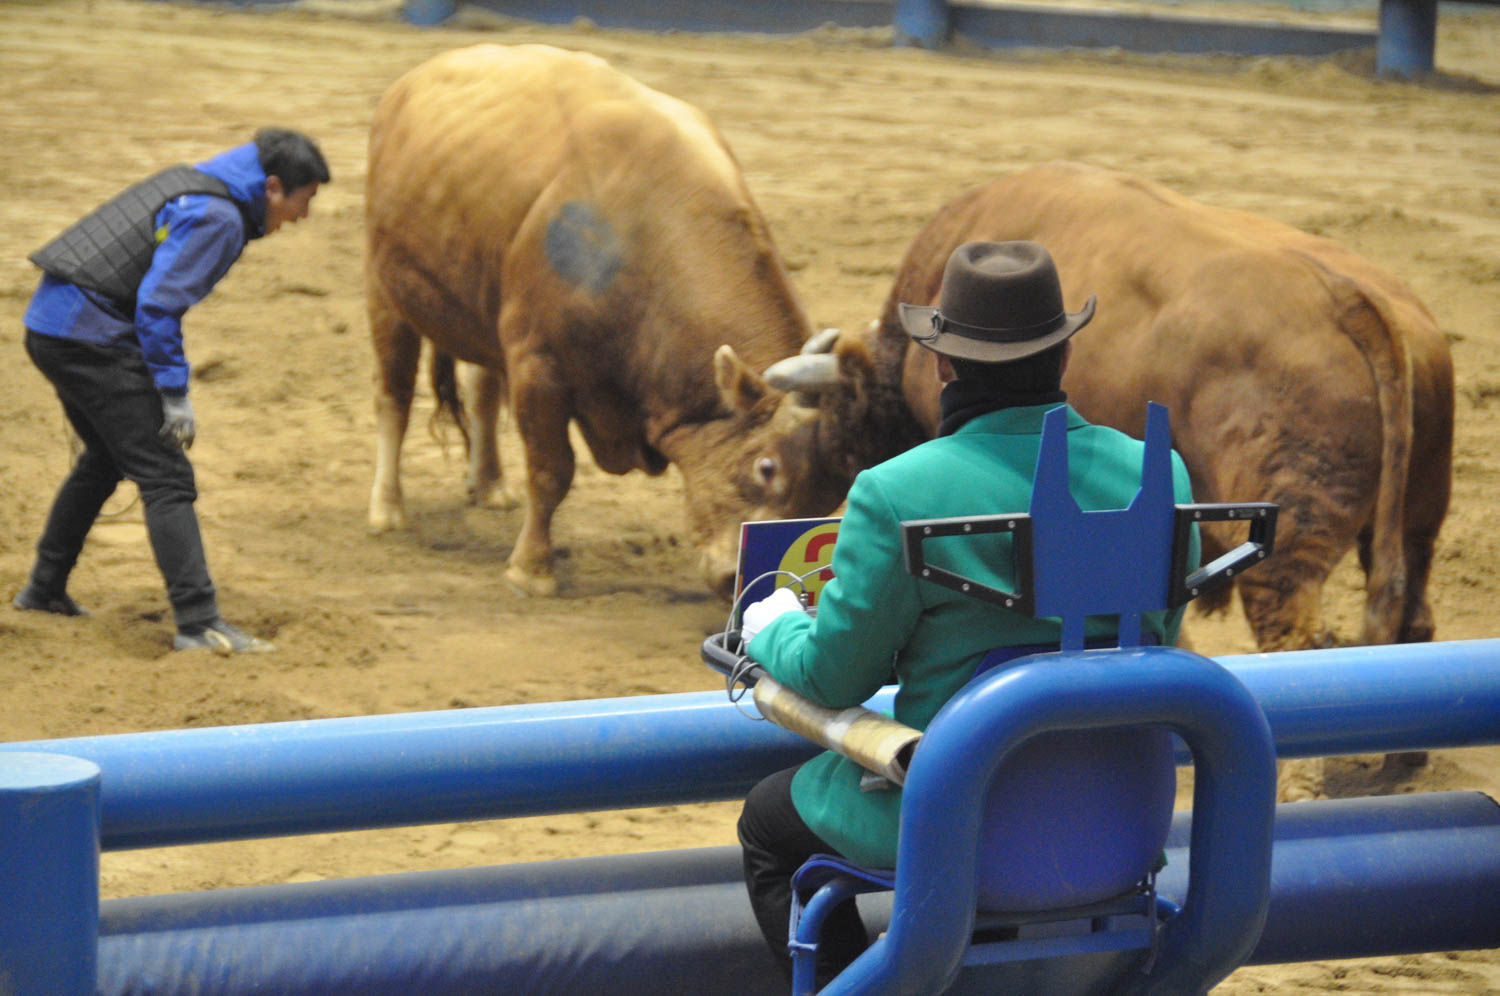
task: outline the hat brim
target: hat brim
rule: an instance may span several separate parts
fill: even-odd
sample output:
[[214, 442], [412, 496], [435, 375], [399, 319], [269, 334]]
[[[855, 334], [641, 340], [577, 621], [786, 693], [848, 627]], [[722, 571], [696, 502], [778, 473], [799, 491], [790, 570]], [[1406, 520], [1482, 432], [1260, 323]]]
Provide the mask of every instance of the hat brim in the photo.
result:
[[938, 307], [899, 304], [898, 313], [903, 329], [918, 345], [943, 355], [972, 361], [998, 363], [1022, 359], [1043, 351], [1068, 339], [1088, 323], [1094, 315], [1096, 298], [1090, 297], [1080, 312], [1066, 315], [1063, 323], [1057, 330], [1033, 339], [1009, 342], [978, 339], [948, 331], [934, 332], [931, 319], [938, 311]]

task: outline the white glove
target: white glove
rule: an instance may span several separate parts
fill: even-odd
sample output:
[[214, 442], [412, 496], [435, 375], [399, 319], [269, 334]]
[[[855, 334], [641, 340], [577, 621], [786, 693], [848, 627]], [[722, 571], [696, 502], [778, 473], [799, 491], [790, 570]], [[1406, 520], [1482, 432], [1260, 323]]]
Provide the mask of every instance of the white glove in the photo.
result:
[[783, 586], [774, 590], [770, 596], [749, 605], [744, 609], [741, 630], [742, 641], [746, 644], [775, 619], [787, 612], [803, 610], [803, 605], [790, 587]]
[[195, 417], [192, 405], [186, 395], [160, 394], [163, 411], [163, 424], [159, 433], [164, 438], [175, 441], [183, 450], [190, 448], [194, 442], [196, 431]]

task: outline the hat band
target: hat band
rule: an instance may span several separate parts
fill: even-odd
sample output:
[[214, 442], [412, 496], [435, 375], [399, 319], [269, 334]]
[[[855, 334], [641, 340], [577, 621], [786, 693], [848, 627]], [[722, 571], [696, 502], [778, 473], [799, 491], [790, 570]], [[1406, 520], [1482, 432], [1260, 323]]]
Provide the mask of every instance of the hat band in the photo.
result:
[[941, 334], [949, 333], [973, 339], [1004, 342], [1016, 342], [1028, 340], [1062, 327], [1066, 322], [1066, 311], [1061, 311], [1052, 318], [1032, 325], [1007, 328], [989, 328], [970, 325], [945, 317], [938, 311], [934, 311], [931, 317], [933, 331], [930, 335], [912, 336], [921, 341], [932, 341]]

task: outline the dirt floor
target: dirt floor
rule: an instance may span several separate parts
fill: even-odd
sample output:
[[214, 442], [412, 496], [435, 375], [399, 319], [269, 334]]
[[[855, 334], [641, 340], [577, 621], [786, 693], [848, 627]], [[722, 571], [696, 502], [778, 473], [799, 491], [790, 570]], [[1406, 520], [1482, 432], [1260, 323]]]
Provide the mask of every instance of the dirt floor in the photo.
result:
[[[25, 255], [85, 210], [160, 165], [206, 158], [274, 122], [319, 138], [335, 173], [309, 221], [249, 248], [230, 276], [187, 320], [187, 349], [197, 373], [199, 512], [226, 615], [278, 644], [278, 654], [241, 660], [170, 652], [171, 620], [133, 496], [122, 491], [91, 539], [70, 591], [95, 613], [85, 621], [0, 610], [0, 739], [9, 740], [716, 688], [695, 651], [704, 634], [721, 626], [725, 609], [703, 590], [686, 542], [677, 478], [608, 477], [584, 460], [557, 521], [562, 597], [526, 601], [500, 579], [521, 514], [468, 507], [458, 439], [440, 443], [419, 429], [432, 405], [422, 397], [404, 461], [411, 531], [374, 538], [364, 528], [374, 449], [371, 368], [360, 278], [365, 142], [373, 103], [392, 79], [433, 53], [476, 41], [539, 41], [596, 52], [647, 83], [702, 106], [735, 148], [817, 326], [863, 324], [877, 311], [908, 239], [940, 204], [963, 188], [1024, 164], [1061, 157], [1141, 172], [1202, 200], [1256, 211], [1341, 240], [1412, 283], [1451, 339], [1458, 381], [1455, 498], [1439, 547], [1432, 591], [1441, 639], [1494, 637], [1500, 541], [1490, 523], [1500, 457], [1500, 11], [1444, 5], [1439, 22], [1438, 74], [1418, 84], [1373, 79], [1370, 55], [1340, 59], [1139, 57], [1116, 53], [936, 54], [890, 48], [888, 32], [827, 30], [786, 38], [638, 34], [514, 24], [470, 11], [440, 30], [402, 24], [392, 4], [340, 0], [276, 11], [95, 0], [0, 6], [0, 326], [9, 361], [0, 369], [0, 594], [21, 586], [49, 499], [71, 460], [61, 409], [21, 349], [21, 317], [37, 277]], [[734, 805], [725, 803], [106, 854], [103, 893], [114, 896], [733, 842]], [[1500, 993], [1500, 950], [1244, 969], [1220, 992]], [[1375, 758], [1340, 759], [1331, 766], [1335, 794], [1475, 788], [1500, 795], [1500, 747], [1436, 752], [1429, 767], [1399, 781], [1382, 777]], [[1361, 579], [1347, 562], [1327, 590], [1327, 624], [1346, 639], [1356, 634]], [[1224, 654], [1252, 649], [1242, 623], [1233, 618], [1189, 621], [1198, 649]], [[504, 457], [519, 475], [519, 452], [507, 434]]]

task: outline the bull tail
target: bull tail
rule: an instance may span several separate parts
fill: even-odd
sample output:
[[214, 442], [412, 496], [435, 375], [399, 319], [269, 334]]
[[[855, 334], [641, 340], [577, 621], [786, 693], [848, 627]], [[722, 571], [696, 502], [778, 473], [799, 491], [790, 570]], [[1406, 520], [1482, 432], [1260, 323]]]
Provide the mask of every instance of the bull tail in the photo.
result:
[[458, 428], [463, 440], [466, 454], [470, 446], [470, 437], [467, 413], [458, 389], [454, 356], [433, 348], [429, 365], [430, 384], [435, 400], [435, 407], [428, 423], [429, 433], [441, 444], [445, 442], [443, 429], [444, 423], [450, 423]]
[[1408, 602], [1408, 576], [1405, 547], [1406, 498], [1414, 435], [1414, 394], [1412, 360], [1404, 338], [1357, 282], [1333, 271], [1311, 256], [1307, 256], [1332, 295], [1339, 327], [1359, 349], [1369, 369], [1375, 386], [1382, 428], [1382, 450], [1373, 521], [1370, 525], [1368, 550], [1362, 558], [1366, 567], [1366, 602], [1362, 641], [1366, 644], [1385, 644], [1399, 641]]

